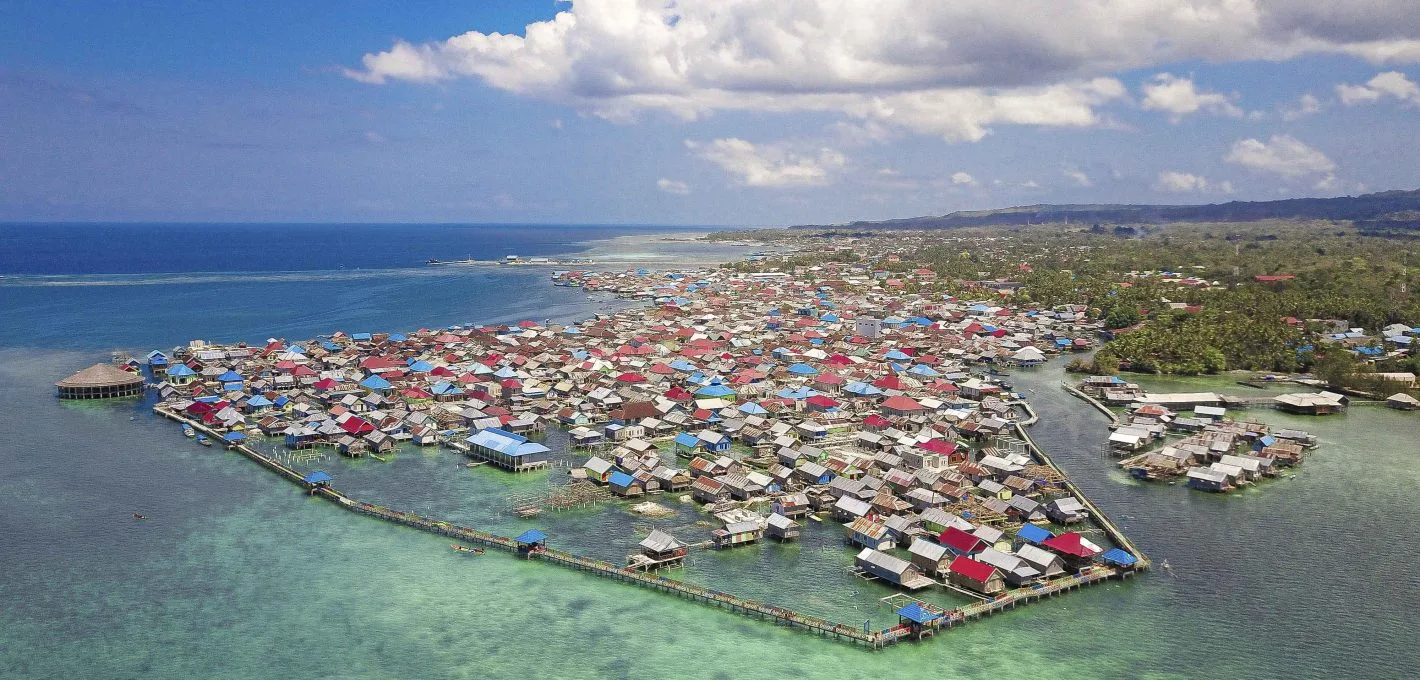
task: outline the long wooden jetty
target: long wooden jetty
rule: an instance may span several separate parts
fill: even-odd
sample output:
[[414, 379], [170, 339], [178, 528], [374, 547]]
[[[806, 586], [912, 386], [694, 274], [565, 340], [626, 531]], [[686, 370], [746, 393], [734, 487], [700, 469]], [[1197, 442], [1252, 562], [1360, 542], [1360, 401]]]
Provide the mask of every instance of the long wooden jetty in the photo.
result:
[[1114, 543], [1129, 552], [1137, 558], [1135, 569], [1140, 571], [1149, 569], [1150, 561], [1089, 497], [1084, 494], [1062, 469], [1037, 445], [1024, 428], [1016, 423], [1015, 428], [1018, 435], [1027, 445], [1035, 458], [1058, 472], [1063, 478], [1065, 487], [1090, 511], [1090, 516], [1105, 532]]
[[[486, 548], [490, 548], [669, 594], [791, 628], [807, 631], [828, 639], [879, 650], [914, 637], [915, 633], [904, 624], [877, 631], [840, 623], [655, 574], [642, 572], [633, 566], [622, 566], [540, 545], [525, 550], [512, 538], [354, 499], [329, 486], [310, 487], [300, 473], [240, 442], [226, 446], [265, 468], [348, 511]], [[929, 631], [947, 628], [1103, 580], [1130, 576], [1131, 571], [1093, 565], [1080, 574], [1002, 593], [991, 599], [947, 610], [930, 606], [940, 617], [926, 626]], [[1067, 483], [1115, 542], [1137, 555], [1140, 569], [1147, 568], [1147, 560], [1067, 478]], [[187, 424], [220, 442], [221, 433], [158, 404], [153, 409], [158, 415]], [[1017, 432], [1047, 465], [1059, 471], [1017, 424]]]

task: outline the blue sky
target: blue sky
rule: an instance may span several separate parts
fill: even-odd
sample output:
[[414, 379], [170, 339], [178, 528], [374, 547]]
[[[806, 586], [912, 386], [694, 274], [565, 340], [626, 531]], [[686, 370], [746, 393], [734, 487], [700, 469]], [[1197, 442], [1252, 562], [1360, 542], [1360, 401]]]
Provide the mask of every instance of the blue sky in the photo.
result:
[[1311, 0], [1154, 0], [1030, 3], [846, 3], [823, 0], [496, 2], [345, 3], [0, 2], [0, 220], [496, 222], [688, 224], [783, 224], [888, 218], [1042, 202], [1218, 202], [1420, 187], [1420, 17], [1402, 1], [1365, 0], [1351, 13]]

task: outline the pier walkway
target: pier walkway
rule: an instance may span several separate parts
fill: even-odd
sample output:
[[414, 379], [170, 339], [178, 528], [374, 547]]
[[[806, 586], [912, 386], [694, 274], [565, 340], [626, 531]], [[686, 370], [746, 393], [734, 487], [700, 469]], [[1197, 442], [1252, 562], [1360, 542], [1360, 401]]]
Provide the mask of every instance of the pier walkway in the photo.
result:
[[[526, 557], [666, 593], [740, 614], [773, 621], [777, 625], [803, 630], [837, 641], [879, 649], [911, 639], [913, 634], [909, 628], [899, 625], [880, 631], [871, 631], [725, 593], [670, 578], [539, 545], [525, 551]], [[227, 447], [294, 483], [348, 511], [442, 536], [464, 543], [519, 554], [520, 546], [514, 539], [424, 516], [354, 499], [329, 486], [309, 487], [300, 473], [242, 444], [234, 444]], [[931, 607], [940, 616], [928, 628], [951, 627], [1026, 603], [1113, 577], [1129, 576], [1130, 572], [1095, 566], [1078, 575], [1058, 578], [1045, 584], [1010, 591], [993, 599], [948, 610]], [[1138, 556], [1140, 569], [1147, 568], [1147, 561], [1103, 514], [1067, 481], [1115, 542]], [[152, 410], [163, 417], [187, 424], [218, 441], [223, 438], [219, 432], [159, 405]], [[1017, 424], [1018, 434], [1045, 463], [1058, 470]]]
[[1116, 426], [1121, 424], [1121, 418], [1104, 404], [1092, 397], [1064, 382], [1059, 383], [1062, 388], [1072, 395], [1085, 401], [1098, 410], [1111, 420], [1111, 424]]
[[1134, 568], [1141, 571], [1149, 569], [1150, 561], [1089, 497], [1084, 494], [1077, 486], [1034, 441], [1022, 426], [1017, 424], [1015, 428], [1019, 437], [1026, 442], [1032, 454], [1036, 459], [1058, 472], [1064, 479], [1064, 485], [1085, 507], [1090, 513], [1091, 519], [1103, 529], [1112, 542], [1138, 558]]

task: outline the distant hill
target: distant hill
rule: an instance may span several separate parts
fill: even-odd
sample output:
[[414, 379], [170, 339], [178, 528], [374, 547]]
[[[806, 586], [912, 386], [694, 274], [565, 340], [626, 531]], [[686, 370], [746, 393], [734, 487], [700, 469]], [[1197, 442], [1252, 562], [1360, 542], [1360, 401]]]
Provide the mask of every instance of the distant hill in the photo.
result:
[[[1271, 219], [1319, 219], [1356, 221], [1360, 228], [1420, 230], [1420, 190], [1393, 190], [1352, 197], [1306, 198], [1253, 202], [1235, 201], [1221, 204], [1189, 205], [1045, 204], [976, 211], [961, 211], [939, 216], [929, 216], [881, 221], [860, 221], [834, 226], [852, 229], [943, 229], [989, 226], [1012, 226], [1049, 223], [1116, 224], [1136, 224], [1182, 222], [1248, 222]], [[798, 228], [824, 228], [806, 225]]]

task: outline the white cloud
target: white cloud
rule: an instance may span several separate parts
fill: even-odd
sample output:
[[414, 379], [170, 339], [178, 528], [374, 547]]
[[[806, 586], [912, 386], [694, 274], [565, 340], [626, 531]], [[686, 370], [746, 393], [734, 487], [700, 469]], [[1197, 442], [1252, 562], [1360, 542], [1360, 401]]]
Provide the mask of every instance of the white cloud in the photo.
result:
[[1231, 181], [1213, 182], [1209, 181], [1205, 176], [1183, 172], [1166, 170], [1159, 173], [1153, 187], [1157, 191], [1173, 193], [1212, 193], [1231, 194], [1235, 192]]
[[1292, 121], [1315, 114], [1321, 111], [1322, 106], [1319, 99], [1309, 93], [1305, 93], [1299, 99], [1295, 107], [1279, 109], [1284, 121]]
[[362, 136], [368, 142], [374, 144], [381, 144], [387, 141], [385, 137], [377, 132], [373, 131], [365, 131]]
[[1408, 79], [1406, 75], [1397, 71], [1379, 73], [1364, 85], [1338, 84], [1336, 88], [1337, 96], [1343, 104], [1350, 105], [1373, 103], [1385, 97], [1390, 97], [1407, 104], [1420, 106], [1420, 86]]
[[1062, 175], [1079, 187], [1092, 187], [1094, 183], [1089, 176], [1074, 165], [1067, 164], [1062, 167]]
[[959, 171], [951, 175], [950, 179], [953, 185], [976, 185], [977, 183], [976, 179], [971, 175], [963, 171]]
[[1204, 176], [1174, 171], [1160, 171], [1154, 186], [1156, 190], [1174, 193], [1202, 193], [1209, 189], [1209, 182]]
[[716, 165], [731, 175], [737, 183], [755, 187], [779, 187], [816, 186], [831, 183], [832, 173], [846, 165], [846, 157], [835, 149], [823, 148], [806, 152], [797, 151], [782, 143], [757, 145], [738, 138], [725, 138], [704, 143], [688, 140], [684, 143], [695, 155]]
[[1312, 178], [1316, 189], [1330, 189], [1335, 187], [1337, 180], [1335, 176], [1336, 164], [1323, 153], [1290, 136], [1284, 135], [1274, 135], [1266, 142], [1251, 138], [1235, 142], [1224, 161], [1242, 166], [1253, 171], [1277, 175], [1289, 180]]
[[[579, 0], [549, 20], [529, 24], [521, 35], [472, 31], [441, 41], [413, 45], [400, 39], [387, 51], [365, 54], [360, 68], [344, 70], [348, 77], [373, 84], [397, 80], [424, 84], [469, 77], [502, 91], [565, 104], [612, 120], [627, 121], [646, 111], [664, 111], [686, 119], [721, 110], [833, 112], [859, 123], [874, 123], [955, 141], [979, 140], [997, 125], [1092, 127], [1105, 121], [1098, 108], [1127, 96], [1122, 84], [1103, 75], [1188, 61], [1284, 60], [1305, 54], [1347, 54], [1378, 61], [1420, 61], [1420, 32], [1409, 0], [1356, 0], [1341, 11], [1333, 0], [1294, 0], [1264, 3], [1257, 0], [1057, 0], [1044, 12], [1034, 5], [981, 0], [929, 3], [894, 0], [847, 2], [839, 0]], [[1199, 106], [1231, 107], [1227, 100]]]
[[1229, 96], [1223, 94], [1199, 90], [1191, 79], [1177, 77], [1168, 73], [1159, 73], [1150, 83], [1146, 83], [1142, 88], [1145, 95], [1141, 106], [1146, 110], [1155, 110], [1168, 113], [1171, 122], [1177, 123], [1185, 116], [1202, 111], [1224, 116], [1239, 117], [1244, 115], [1242, 110], [1233, 103]]
[[656, 183], [659, 190], [669, 194], [680, 195], [688, 195], [691, 191], [687, 182], [665, 178], [659, 178]]

